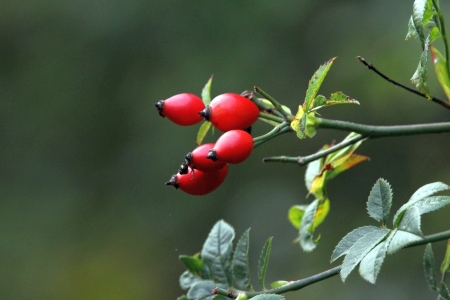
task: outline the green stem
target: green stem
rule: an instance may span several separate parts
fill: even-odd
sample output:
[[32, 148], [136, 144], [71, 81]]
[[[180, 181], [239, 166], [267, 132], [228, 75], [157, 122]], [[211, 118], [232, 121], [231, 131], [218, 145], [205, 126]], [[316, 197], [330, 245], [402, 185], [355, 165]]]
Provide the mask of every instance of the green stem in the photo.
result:
[[275, 108], [268, 105], [264, 103], [259, 99], [255, 96], [251, 97], [250, 100], [256, 104], [259, 108], [265, 111], [269, 112], [269, 113], [281, 118], [285, 118], [285, 116], [280, 112], [275, 109]]
[[447, 74], [450, 74], [449, 59], [449, 50], [448, 43], [446, 35], [445, 28], [444, 19], [442, 14], [437, 0], [432, 0], [434, 6], [438, 16], [440, 24], [441, 25], [440, 28], [441, 33], [445, 48], [446, 66], [447, 70]]
[[269, 120], [274, 121], [281, 124], [281, 123], [285, 121], [284, 118], [275, 116], [271, 114], [260, 112], [259, 115], [260, 118]]
[[[249, 292], [245, 293], [249, 299], [261, 294], [280, 294], [284, 293], [298, 290], [303, 288], [309, 285], [316, 283], [334, 276], [339, 274], [341, 267], [341, 265], [333, 268], [315, 275], [302, 279], [292, 282], [284, 286], [277, 288], [269, 290], [258, 292]], [[450, 238], [450, 230], [438, 233], [423, 237], [424, 239], [413, 243], [404, 248], [408, 248], [435, 242], [441, 241]], [[235, 294], [230, 295], [229, 291], [220, 288], [216, 288], [215, 291], [216, 293], [233, 299], [237, 297]]]
[[277, 111], [281, 113], [282, 115], [286, 117], [291, 116], [290, 114], [283, 110], [282, 105], [271, 96], [261, 89], [259, 87], [255, 86], [254, 89], [254, 91], [261, 95], [269, 101], [270, 101], [276, 110]]
[[327, 149], [313, 154], [308, 156], [302, 157], [289, 157], [285, 156], [269, 157], [263, 159], [263, 162], [291, 162], [299, 164], [301, 167], [311, 162], [343, 148], [353, 144], [367, 137], [362, 135], [358, 135], [350, 139], [346, 140]]
[[276, 126], [269, 132], [261, 136], [253, 138], [254, 144], [254, 148], [258, 146], [272, 138], [283, 133], [291, 131], [290, 124], [289, 122], [285, 121], [282, 122], [282, 123]]
[[422, 134], [439, 133], [450, 132], [450, 122], [423, 124], [404, 125], [388, 126], [378, 126], [359, 124], [345, 121], [324, 119], [322, 118], [316, 118], [316, 124], [317, 128], [326, 128], [342, 130], [359, 133], [360, 134], [370, 138], [389, 137], [394, 136], [415, 135]]

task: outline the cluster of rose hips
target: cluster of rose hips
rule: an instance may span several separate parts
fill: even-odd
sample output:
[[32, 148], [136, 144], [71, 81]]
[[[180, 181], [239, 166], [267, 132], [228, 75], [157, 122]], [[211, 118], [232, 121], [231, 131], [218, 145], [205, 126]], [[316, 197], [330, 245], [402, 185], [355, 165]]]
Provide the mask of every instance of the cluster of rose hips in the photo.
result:
[[242, 95], [231, 93], [226, 93], [215, 97], [207, 107], [198, 96], [187, 93], [182, 93], [160, 101], [155, 104], [161, 116], [166, 117], [175, 123], [182, 126], [194, 125], [205, 119], [210, 122], [217, 129], [224, 132], [215, 143], [208, 143], [200, 145], [195, 149], [187, 154], [177, 173], [165, 184], [174, 186], [191, 195], [204, 195], [210, 193], [222, 184], [228, 172], [228, 164], [239, 164], [249, 157], [254, 147], [253, 139], [249, 132], [251, 126], [259, 117], [259, 108], [252, 101]]

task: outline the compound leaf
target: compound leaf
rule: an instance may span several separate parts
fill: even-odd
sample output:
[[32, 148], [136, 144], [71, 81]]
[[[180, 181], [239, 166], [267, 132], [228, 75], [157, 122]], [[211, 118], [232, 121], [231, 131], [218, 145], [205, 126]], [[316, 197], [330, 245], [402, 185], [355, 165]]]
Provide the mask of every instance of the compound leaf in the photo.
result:
[[398, 229], [404, 231], [409, 232], [416, 235], [422, 235], [422, 234], [420, 227], [421, 223], [420, 213], [419, 209], [415, 206], [411, 206], [413, 207], [408, 208], [403, 216], [403, 217], [399, 224]]
[[423, 239], [422, 237], [406, 231], [398, 230], [400, 229], [396, 229], [392, 232], [392, 236], [389, 243], [387, 253], [390, 254], [394, 253], [408, 245], [414, 242], [419, 241]]
[[379, 243], [380, 243], [390, 231], [387, 229], [383, 229], [377, 228], [377, 230], [373, 230], [365, 235], [353, 244], [348, 251], [347, 255], [345, 257], [341, 268], [340, 275], [343, 282], [345, 282], [346, 279], [351, 272], [370, 251]]
[[340, 241], [335, 248], [332, 254], [330, 262], [334, 261], [338, 258], [342, 256], [347, 254], [349, 250], [355, 243], [366, 235], [370, 233], [378, 230], [380, 228], [373, 226], [366, 226], [355, 229], [349, 233], [343, 238]]

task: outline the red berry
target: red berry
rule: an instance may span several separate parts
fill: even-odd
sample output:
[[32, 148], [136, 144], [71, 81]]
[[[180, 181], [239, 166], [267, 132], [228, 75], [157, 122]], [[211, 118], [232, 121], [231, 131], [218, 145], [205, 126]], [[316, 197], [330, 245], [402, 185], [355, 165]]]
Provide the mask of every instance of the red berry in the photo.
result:
[[204, 144], [199, 146], [191, 152], [188, 153], [185, 157], [185, 162], [180, 166], [179, 173], [182, 174], [188, 174], [188, 167], [198, 170], [208, 172], [206, 171], [211, 171], [221, 169], [227, 163], [220, 160], [214, 161], [206, 158], [209, 151], [214, 147], [214, 143]]
[[224, 161], [231, 164], [237, 164], [242, 162], [249, 157], [253, 149], [254, 142], [250, 134], [245, 131], [241, 130], [230, 130], [221, 135], [215, 144], [214, 148], [208, 152], [207, 158], [214, 160], [219, 160]]
[[209, 105], [209, 106], [199, 113], [202, 116], [207, 120], [211, 122], [214, 127], [224, 132], [236, 129], [245, 129], [251, 126], [257, 119], [259, 115], [259, 108], [250, 100], [240, 95], [231, 93], [227, 93], [218, 96], [213, 99]]
[[155, 105], [158, 109], [159, 113], [162, 117], [166, 117], [176, 124], [183, 126], [193, 125], [200, 122], [203, 118], [197, 114], [206, 107], [203, 102], [198, 96], [191, 94], [187, 93], [183, 93], [171, 97], [165, 100], [158, 101]]
[[204, 195], [209, 193], [213, 191], [221, 185], [225, 178], [228, 172], [228, 165], [226, 165], [218, 170], [207, 172], [202, 171], [189, 168], [188, 174], [179, 174], [173, 175], [166, 185], [171, 185], [178, 189], [178, 188], [187, 193], [193, 195]]

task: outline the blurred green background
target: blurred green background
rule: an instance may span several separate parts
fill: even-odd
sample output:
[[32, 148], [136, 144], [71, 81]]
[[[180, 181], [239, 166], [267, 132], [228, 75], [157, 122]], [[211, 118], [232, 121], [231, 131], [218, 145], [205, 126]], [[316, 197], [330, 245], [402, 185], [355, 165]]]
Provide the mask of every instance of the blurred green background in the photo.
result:
[[[158, 116], [153, 103], [181, 92], [199, 93], [211, 74], [215, 76], [212, 89], [213, 96], [225, 92], [240, 92], [257, 85], [294, 110], [303, 100], [309, 78], [320, 65], [331, 57], [338, 56], [320, 92], [325, 95], [340, 90], [361, 102], [361, 106], [329, 107], [320, 112], [325, 117], [378, 125], [449, 121], [449, 111], [383, 81], [354, 58], [362, 56], [393, 78], [407, 84], [417, 65], [421, 50], [417, 41], [404, 41], [413, 1], [269, 1], [138, 1], [69, 0], [19, 1], [3, 0], [0, 6], [0, 299], [173, 299], [182, 294], [177, 279], [184, 269], [177, 255], [198, 253], [210, 229], [217, 220], [224, 219], [235, 227], [238, 236], [251, 226], [251, 265], [255, 271], [260, 249], [267, 237], [274, 236], [267, 281], [300, 279], [330, 268], [329, 257], [340, 238], [356, 227], [374, 223], [367, 215], [365, 205], [369, 191], [377, 178], [384, 177], [393, 185], [395, 210], [420, 186], [433, 181], [450, 182], [448, 160], [449, 134], [381, 139], [366, 142], [357, 151], [372, 159], [335, 178], [329, 186], [332, 210], [325, 223], [318, 228], [323, 238], [315, 252], [306, 255], [293, 241], [297, 232], [286, 220], [287, 211], [292, 204], [308, 203], [303, 178], [304, 169], [293, 164], [262, 164], [261, 158], [272, 155], [308, 155], [318, 150], [323, 144], [342, 139], [346, 133], [322, 129], [314, 139], [299, 140], [292, 134], [286, 134], [257, 148], [247, 162], [232, 167], [225, 182], [215, 193], [202, 197], [189, 196], [163, 184], [175, 173], [185, 154], [195, 148], [196, 127], [179, 127]], [[413, 248], [388, 257], [375, 287], [354, 274], [344, 284], [337, 276], [286, 296], [292, 299], [434, 299], [436, 295], [428, 291], [422, 271], [423, 248]], [[448, 209], [423, 217], [423, 232], [428, 234], [449, 228]], [[445, 98], [430, 67], [431, 89], [436, 97]], [[254, 135], [266, 133], [271, 127], [263, 123], [254, 125]], [[442, 259], [444, 243], [434, 245], [437, 262]], [[443, 11], [448, 13], [450, 5], [442, 0]]]

